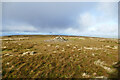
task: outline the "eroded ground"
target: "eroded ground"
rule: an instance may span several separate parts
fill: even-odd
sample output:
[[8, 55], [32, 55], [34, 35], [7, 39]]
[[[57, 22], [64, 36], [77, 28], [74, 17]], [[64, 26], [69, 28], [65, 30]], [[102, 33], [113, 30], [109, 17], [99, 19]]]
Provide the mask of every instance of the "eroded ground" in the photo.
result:
[[7, 36], [9, 37], [4, 37], [0, 39], [2, 42], [2, 68], [3, 78], [43, 78], [41, 77], [48, 78], [57, 78], [55, 77], [64, 78], [62, 77], [69, 78], [101, 78], [106, 77], [108, 78], [113, 77], [117, 77], [117, 70], [112, 66], [118, 62], [118, 43], [117, 39], [112, 39], [85, 37], [79, 37], [65, 36], [63, 37], [69, 41], [47, 41], [45, 40], [50, 40], [55, 38], [57, 36]]

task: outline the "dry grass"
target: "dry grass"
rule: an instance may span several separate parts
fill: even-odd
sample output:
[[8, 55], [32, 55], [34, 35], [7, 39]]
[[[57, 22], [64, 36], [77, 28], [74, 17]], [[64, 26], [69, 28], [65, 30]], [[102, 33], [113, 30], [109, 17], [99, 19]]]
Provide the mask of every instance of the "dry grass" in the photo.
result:
[[[48, 36], [50, 35], [42, 36], [26, 36], [28, 35], [22, 36], [11, 36], [7, 37], [7, 36], [2, 38], [2, 53], [3, 57], [2, 62], [3, 74], [3, 78], [50, 78], [94, 78], [103, 76], [104, 77], [117, 77], [117, 70], [111, 66], [116, 62], [118, 61], [118, 50], [117, 45], [118, 47], [118, 43], [117, 39], [112, 39], [96, 38], [84, 37], [80, 37], [64, 36], [64, 37], [69, 40], [66, 42], [46, 42], [43, 40], [47, 40], [55, 38], [57, 36]], [[31, 52], [32, 51], [36, 53], [32, 55], [28, 54], [23, 55], [23, 53], [27, 52]], [[99, 59], [99, 63], [95, 64]], [[111, 70], [113, 71], [108, 71], [108, 69]], [[19, 39], [19, 38], [23, 38], [24, 39]]]

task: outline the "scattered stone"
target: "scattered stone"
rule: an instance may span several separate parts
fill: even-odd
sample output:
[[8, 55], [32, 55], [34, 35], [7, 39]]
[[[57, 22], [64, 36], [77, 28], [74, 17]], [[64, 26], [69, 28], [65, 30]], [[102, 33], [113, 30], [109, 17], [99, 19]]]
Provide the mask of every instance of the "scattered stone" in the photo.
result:
[[9, 56], [11, 54], [6, 53], [5, 56]]
[[71, 51], [74, 52], [74, 50]]
[[92, 56], [95, 56], [94, 52], [93, 54], [92, 52]]
[[117, 62], [113, 62], [113, 65], [117, 64]]
[[78, 47], [78, 45], [74, 45], [77, 47]]
[[94, 77], [96, 74], [97, 73], [93, 73]]
[[9, 39], [3, 39], [1, 40], [8, 41], [12, 41], [14, 39], [10, 38], [7, 38]]
[[8, 47], [5, 46], [2, 48], [6, 49]]
[[49, 47], [52, 45], [47, 45]]
[[62, 53], [63, 52], [66, 50], [62, 49]]
[[88, 47], [84, 47], [84, 49], [87, 49], [92, 50], [93, 48]]
[[8, 41], [5, 43], [10, 43]]
[[78, 51], [81, 51], [81, 49], [78, 49]]
[[23, 56], [29, 53], [27, 52], [25, 52], [21, 55]]
[[82, 76], [86, 76], [86, 73], [83, 73]]
[[87, 77], [87, 78], [91, 76], [86, 73], [83, 73], [82, 75], [83, 77]]
[[9, 65], [9, 62], [5, 63], [8, 65]]
[[57, 53], [57, 51], [53, 51], [53, 53]]
[[108, 72], [110, 73], [114, 71], [112, 68], [107, 67], [107, 64], [103, 61], [101, 61], [100, 59], [96, 61], [95, 60], [94, 64], [103, 68]]
[[108, 78], [104, 76], [96, 76], [98, 77], [94, 77], [97, 78]]
[[104, 47], [108, 48], [112, 48], [108, 45]]
[[27, 37], [28, 38], [24, 37], [22, 38], [11, 38], [3, 39], [1, 40], [8, 41], [12, 41], [17, 40], [21, 40], [30, 39]]
[[22, 44], [17, 44], [20, 45]]
[[118, 49], [118, 46], [113, 46], [115, 47], [111, 49]]
[[120, 68], [120, 61], [113, 63], [113, 67], [118, 68]]
[[65, 46], [69, 47], [71, 45], [68, 44]]
[[32, 51], [31, 53], [30, 51], [30, 55], [33, 55], [37, 52]]
[[27, 51], [29, 52], [25, 52], [21, 55], [23, 56], [29, 54], [29, 55], [33, 55], [37, 52], [31, 51]]
[[74, 46], [73, 49], [74, 49], [78, 48]]
[[59, 45], [58, 45], [54, 48], [59, 48]]

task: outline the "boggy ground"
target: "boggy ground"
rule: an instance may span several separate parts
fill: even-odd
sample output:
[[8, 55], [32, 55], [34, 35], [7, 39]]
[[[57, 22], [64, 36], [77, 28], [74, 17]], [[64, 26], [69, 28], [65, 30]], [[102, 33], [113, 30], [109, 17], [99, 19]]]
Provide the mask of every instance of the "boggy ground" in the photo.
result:
[[116, 39], [101, 38], [85, 37], [66, 36], [62, 36], [66, 39], [68, 39], [68, 41], [44, 41], [46, 40], [50, 40], [55, 38], [57, 36], [41, 35], [21, 35], [17, 36], [5, 36], [1, 38], [2, 42], [2, 72], [3, 78], [115, 78], [117, 77], [117, 73], [118, 71], [112, 66], [118, 62], [118, 40]]

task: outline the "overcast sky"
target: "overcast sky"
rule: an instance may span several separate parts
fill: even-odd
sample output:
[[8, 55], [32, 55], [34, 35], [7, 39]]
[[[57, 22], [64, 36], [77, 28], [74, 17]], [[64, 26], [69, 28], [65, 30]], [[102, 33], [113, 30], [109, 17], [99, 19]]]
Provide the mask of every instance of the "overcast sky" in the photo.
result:
[[48, 33], [52, 32], [53, 33], [76, 35], [85, 36], [89, 36], [108, 37], [117, 37], [118, 33], [118, 3], [116, 2], [12, 2], [8, 3], [10, 2], [5, 3], [5, 1], [2, 5], [2, 12], [3, 18], [2, 16], [3, 26], [3, 32], [31, 32]]

